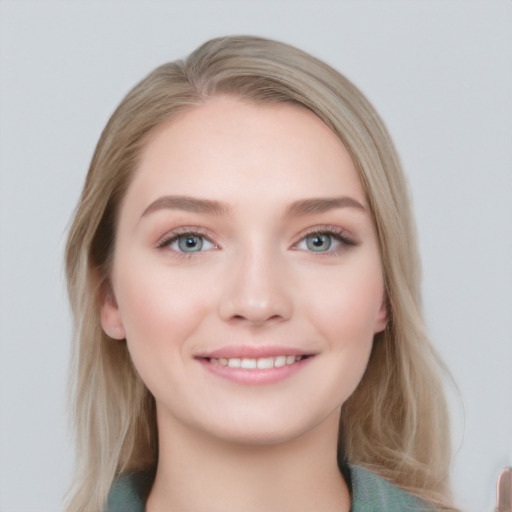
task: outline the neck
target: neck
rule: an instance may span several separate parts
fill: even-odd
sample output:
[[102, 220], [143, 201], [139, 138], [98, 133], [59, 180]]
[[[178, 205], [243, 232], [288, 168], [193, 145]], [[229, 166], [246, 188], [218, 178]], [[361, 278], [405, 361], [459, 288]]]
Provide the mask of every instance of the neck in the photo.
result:
[[339, 471], [336, 455], [339, 412], [301, 436], [281, 443], [263, 445], [235, 443], [212, 437], [201, 432], [193, 431], [173, 422], [171, 418], [158, 416], [159, 438], [159, 459], [155, 481], [147, 502], [146, 511], [152, 512], [164, 510], [185, 512], [198, 511], [219, 512], [258, 512], [272, 510], [302, 512], [315, 510], [345, 512], [350, 509], [350, 495], [346, 484]]

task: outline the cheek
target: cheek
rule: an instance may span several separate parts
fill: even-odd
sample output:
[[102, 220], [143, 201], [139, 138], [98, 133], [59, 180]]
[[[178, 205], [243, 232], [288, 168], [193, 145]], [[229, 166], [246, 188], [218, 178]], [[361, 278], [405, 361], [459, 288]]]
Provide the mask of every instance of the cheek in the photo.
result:
[[[127, 341], [134, 360], [139, 352], [144, 352], [144, 359], [167, 357], [170, 350], [187, 350], [184, 341], [191, 337], [209, 308], [211, 301], [203, 289], [195, 284], [201, 280], [191, 280], [172, 272], [153, 272], [148, 269], [131, 273], [120, 269], [117, 289], [115, 290], [120, 313], [126, 333]], [[151, 346], [151, 352], [145, 349]]]
[[355, 390], [364, 374], [372, 350], [376, 321], [382, 303], [383, 291], [379, 272], [376, 272], [376, 279], [372, 279], [370, 274], [367, 279], [346, 278], [334, 280], [312, 299], [307, 308], [309, 319], [326, 343], [326, 358], [322, 373], [324, 382], [328, 383], [324, 395], [329, 397], [338, 406], [344, 403]]
[[382, 279], [379, 266], [374, 264], [374, 268], [366, 266], [366, 272], [340, 272], [338, 276], [332, 276], [331, 279], [325, 281], [325, 286], [317, 287], [316, 293], [310, 293], [311, 299], [306, 307], [309, 312], [311, 320], [323, 334], [332, 346], [345, 346], [353, 343], [358, 344], [364, 343], [371, 344], [380, 316], [384, 293]]

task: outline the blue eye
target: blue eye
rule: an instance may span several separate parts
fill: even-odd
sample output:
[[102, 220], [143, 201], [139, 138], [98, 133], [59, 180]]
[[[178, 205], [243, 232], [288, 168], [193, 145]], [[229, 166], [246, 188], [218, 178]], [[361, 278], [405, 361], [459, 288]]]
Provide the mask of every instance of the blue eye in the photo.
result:
[[180, 251], [185, 252], [197, 252], [202, 250], [203, 244], [203, 238], [199, 236], [191, 234], [182, 235], [176, 239]]
[[302, 238], [295, 247], [301, 250], [319, 253], [335, 253], [351, 246], [356, 245], [353, 240], [346, 235], [344, 231], [335, 231], [333, 227], [331, 230], [311, 232]]
[[207, 250], [213, 249], [216, 247], [212, 242], [202, 235], [197, 233], [189, 232], [174, 236], [173, 238], [162, 244], [177, 252], [184, 253], [188, 253], [201, 252]]
[[332, 235], [324, 233], [315, 233], [305, 237], [306, 247], [310, 250], [316, 252], [322, 252], [327, 251], [331, 248], [332, 242]]

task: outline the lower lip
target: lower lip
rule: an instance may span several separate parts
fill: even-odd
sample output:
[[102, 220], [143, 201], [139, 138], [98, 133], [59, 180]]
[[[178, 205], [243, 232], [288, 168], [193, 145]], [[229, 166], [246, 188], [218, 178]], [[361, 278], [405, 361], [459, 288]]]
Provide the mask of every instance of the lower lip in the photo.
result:
[[289, 365], [265, 369], [255, 369], [251, 370], [240, 368], [233, 368], [228, 366], [224, 366], [216, 363], [212, 363], [208, 360], [203, 358], [198, 359], [198, 362], [207, 370], [217, 376], [230, 380], [239, 384], [250, 385], [259, 385], [272, 384], [287, 379], [301, 370], [313, 359], [313, 355]]

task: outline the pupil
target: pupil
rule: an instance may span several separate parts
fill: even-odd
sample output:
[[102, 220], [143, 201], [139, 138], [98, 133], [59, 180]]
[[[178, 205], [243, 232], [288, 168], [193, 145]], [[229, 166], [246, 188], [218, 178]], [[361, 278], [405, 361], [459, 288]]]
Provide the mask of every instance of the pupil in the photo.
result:
[[329, 249], [331, 245], [331, 239], [330, 235], [322, 234], [318, 234], [316, 235], [312, 235], [308, 237], [307, 242], [308, 248], [314, 251], [324, 251]]
[[196, 236], [192, 235], [185, 235], [179, 239], [178, 244], [181, 251], [188, 252], [197, 251], [201, 250], [202, 246], [202, 242], [201, 237]]

